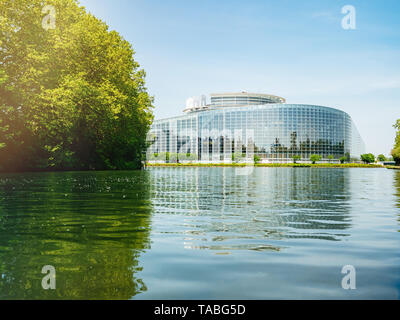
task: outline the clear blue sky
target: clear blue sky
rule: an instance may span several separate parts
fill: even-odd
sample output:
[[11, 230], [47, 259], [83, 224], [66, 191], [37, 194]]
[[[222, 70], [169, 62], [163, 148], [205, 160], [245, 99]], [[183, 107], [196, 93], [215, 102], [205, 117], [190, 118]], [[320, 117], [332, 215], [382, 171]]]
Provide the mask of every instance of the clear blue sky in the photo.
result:
[[[242, 91], [270, 93], [285, 97], [288, 103], [306, 103], [337, 107], [351, 115], [366, 143], [368, 152], [389, 154], [393, 145], [395, 132], [391, 125], [400, 117], [400, 1], [353, 1], [320, 0], [316, 1], [269, 1], [203, 0], [199, 1], [139, 0], [81, 0], [81, 4], [132, 43], [136, 53], [135, 58], [147, 72], [147, 86], [150, 94], [155, 97], [155, 114], [157, 118], [181, 115], [187, 97], [214, 92]], [[341, 26], [342, 15], [341, 8], [345, 5], [353, 5], [356, 10], [356, 30], [344, 30]]]

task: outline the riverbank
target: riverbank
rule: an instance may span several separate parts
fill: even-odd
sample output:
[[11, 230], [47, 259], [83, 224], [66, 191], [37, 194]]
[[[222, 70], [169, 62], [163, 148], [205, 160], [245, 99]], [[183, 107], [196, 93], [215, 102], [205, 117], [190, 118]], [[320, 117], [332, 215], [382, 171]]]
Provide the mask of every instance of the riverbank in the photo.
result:
[[400, 166], [384, 166], [388, 169], [400, 170]]
[[[256, 167], [302, 167], [313, 168], [311, 167], [320, 168], [381, 168], [400, 169], [400, 167], [376, 165], [377, 164], [363, 164], [351, 163], [345, 164], [323, 163], [310, 164], [288, 163], [259, 163], [253, 165]], [[147, 164], [148, 167], [241, 167], [250, 166], [253, 164], [243, 163], [154, 163], [152, 164]]]

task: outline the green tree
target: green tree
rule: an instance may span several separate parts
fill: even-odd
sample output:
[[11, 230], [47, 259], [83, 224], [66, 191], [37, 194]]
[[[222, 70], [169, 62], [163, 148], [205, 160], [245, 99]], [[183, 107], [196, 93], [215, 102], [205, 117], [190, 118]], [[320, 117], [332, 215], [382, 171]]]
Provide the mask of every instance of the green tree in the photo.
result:
[[294, 163], [296, 164], [298, 160], [299, 161], [301, 158], [301, 156], [297, 155], [293, 155], [292, 158]]
[[312, 161], [312, 164], [315, 164], [316, 162], [321, 160], [323, 158], [319, 155], [314, 154], [310, 156], [310, 160]]
[[105, 23], [88, 13], [74, 0], [48, 0], [45, 5], [52, 5], [56, 10], [56, 20], [55, 29], [45, 30], [42, 25], [43, 0], [1, 0], [0, 6], [0, 168], [4, 170], [69, 169], [128, 169], [141, 167], [142, 153], [146, 147], [146, 136], [152, 121], [152, 100], [145, 87], [145, 73], [133, 58], [134, 52], [130, 44], [114, 31], [110, 31]]
[[333, 155], [329, 155], [328, 158], [328, 159], [330, 163], [333, 159], [334, 161], [334, 156]]
[[369, 153], [367, 154], [365, 154], [361, 155], [361, 159], [364, 163], [368, 164], [376, 162], [375, 161], [375, 156], [373, 154]]
[[394, 161], [396, 162], [396, 165], [400, 165], [400, 119], [395, 122], [394, 127], [397, 131], [396, 130], [395, 144], [393, 149], [391, 153], [392, 156]]
[[254, 162], [255, 164], [259, 163], [261, 159], [258, 155], [254, 155]]
[[383, 162], [387, 160], [387, 158], [382, 154], [381, 154], [377, 156], [377, 160], [381, 162]]
[[391, 153], [392, 157], [393, 157], [393, 161], [397, 162], [396, 163], [396, 165], [400, 165], [400, 147], [396, 147], [398, 148], [393, 149]]
[[345, 156], [344, 156], [339, 159], [340, 163], [344, 164], [347, 160], [348, 158]]

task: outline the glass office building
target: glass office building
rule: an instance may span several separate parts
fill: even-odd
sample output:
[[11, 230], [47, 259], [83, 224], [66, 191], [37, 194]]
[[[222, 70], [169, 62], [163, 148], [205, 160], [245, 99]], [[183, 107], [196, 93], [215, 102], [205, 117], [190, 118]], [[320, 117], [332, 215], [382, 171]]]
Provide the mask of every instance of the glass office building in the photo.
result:
[[341, 110], [323, 106], [299, 104], [287, 104], [284, 98], [265, 94], [254, 94], [243, 92], [239, 93], [211, 94], [211, 104], [205, 104], [203, 98], [198, 104], [195, 99], [189, 99], [183, 116], [154, 121], [149, 134], [150, 146], [147, 153], [147, 161], [191, 161], [212, 162], [253, 159], [256, 154], [263, 162], [292, 162], [293, 156], [299, 156], [303, 160], [308, 160], [312, 154], [320, 155], [326, 161], [343, 157], [352, 158], [358, 158], [365, 151], [364, 143], [358, 132], [356, 127], [349, 115]]

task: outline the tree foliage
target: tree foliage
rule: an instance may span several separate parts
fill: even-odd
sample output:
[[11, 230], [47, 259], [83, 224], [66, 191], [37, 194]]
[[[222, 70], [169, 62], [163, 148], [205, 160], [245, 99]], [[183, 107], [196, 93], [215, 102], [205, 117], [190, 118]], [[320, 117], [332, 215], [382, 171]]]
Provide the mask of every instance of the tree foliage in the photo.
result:
[[319, 161], [323, 159], [322, 158], [320, 155], [312, 154], [310, 157], [310, 159], [312, 162], [314, 164]]
[[297, 163], [297, 161], [301, 160], [301, 156], [297, 155], [293, 155], [292, 158], [294, 163]]
[[133, 58], [134, 52], [130, 44], [114, 31], [110, 31], [105, 23], [88, 13], [73, 0], [49, 0], [44, 4], [53, 6], [56, 10], [56, 28], [47, 30], [42, 27], [44, 1], [39, 0], [1, 0], [0, 5], [0, 170], [73, 169], [127, 169], [140, 167], [142, 154], [146, 146], [146, 136], [153, 118], [152, 111], [152, 100], [145, 88], [145, 74]]
[[400, 165], [400, 147], [396, 147], [398, 148], [393, 149], [391, 153], [393, 158], [393, 161], [397, 162], [396, 163], [396, 165]]
[[345, 156], [342, 157], [341, 156], [339, 160], [341, 164], [344, 164], [347, 160], [348, 162], [348, 158]]
[[373, 154], [369, 153], [367, 154], [362, 154], [361, 156], [361, 160], [365, 163], [369, 164], [370, 163], [374, 163], [375, 161], [375, 156]]
[[386, 159], [385, 155], [381, 154], [377, 156], [377, 160], [381, 162], [387, 161], [387, 157]]
[[395, 126], [394, 124], [394, 128], [398, 131], [396, 133], [395, 144], [393, 149], [391, 153], [392, 156], [394, 161], [396, 162], [396, 165], [400, 165], [400, 118], [398, 121], [397, 119]]

